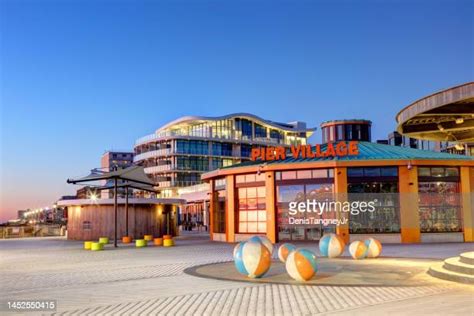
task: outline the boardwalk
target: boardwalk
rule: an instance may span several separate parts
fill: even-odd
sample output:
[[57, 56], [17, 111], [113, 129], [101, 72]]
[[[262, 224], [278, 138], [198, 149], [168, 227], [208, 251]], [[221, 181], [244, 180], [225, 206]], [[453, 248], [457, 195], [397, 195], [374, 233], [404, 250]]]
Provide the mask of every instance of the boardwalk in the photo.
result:
[[[474, 292], [468, 286], [432, 279], [429, 284], [414, 286], [347, 287], [341, 286], [302, 286], [286, 284], [256, 284], [201, 278], [186, 274], [184, 270], [191, 267], [208, 263], [231, 261], [232, 245], [211, 242], [198, 238], [177, 241], [177, 246], [173, 248], [153, 248], [135, 249], [131, 247], [122, 247], [116, 250], [111, 249], [101, 252], [89, 252], [81, 249], [81, 243], [55, 238], [7, 240], [0, 241], [0, 262], [1, 298], [14, 299], [52, 299], [58, 302], [57, 315], [119, 315], [173, 314], [186, 315], [261, 315], [268, 314], [291, 315], [379, 313], [383, 310], [398, 314], [429, 313], [468, 315], [474, 313]], [[471, 244], [456, 244], [426, 245], [387, 245], [384, 250], [384, 256], [416, 257], [440, 259], [473, 249]]]

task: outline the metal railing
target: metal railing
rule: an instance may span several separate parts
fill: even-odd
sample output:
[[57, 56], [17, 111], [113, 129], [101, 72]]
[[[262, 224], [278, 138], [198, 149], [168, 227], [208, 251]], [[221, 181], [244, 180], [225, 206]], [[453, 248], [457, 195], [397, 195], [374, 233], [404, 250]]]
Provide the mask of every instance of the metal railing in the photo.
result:
[[58, 236], [64, 236], [65, 232], [65, 226], [57, 225], [30, 225], [26, 226], [4, 226], [0, 227], [0, 238], [4, 239], [13, 238], [35, 237]]

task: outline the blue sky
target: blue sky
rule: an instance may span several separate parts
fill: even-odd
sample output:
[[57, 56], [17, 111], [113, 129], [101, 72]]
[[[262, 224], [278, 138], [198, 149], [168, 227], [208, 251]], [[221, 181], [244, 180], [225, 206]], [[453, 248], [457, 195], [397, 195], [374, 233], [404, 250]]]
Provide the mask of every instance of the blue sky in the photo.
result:
[[[74, 192], [76, 187], [65, 184], [66, 178], [82, 174], [99, 165], [101, 154], [107, 149], [132, 149], [136, 139], [152, 132], [161, 125], [182, 115], [203, 115], [214, 116], [237, 112], [248, 112], [276, 121], [306, 120], [310, 126], [317, 126], [326, 119], [365, 118], [373, 120], [373, 139], [385, 138], [395, 127], [395, 114], [403, 107], [423, 96], [473, 79], [473, 1], [158, 1], [22, 1], [0, 0], [1, 54], [1, 219], [18, 209], [49, 205], [61, 195]], [[318, 132], [313, 142], [321, 140]]]

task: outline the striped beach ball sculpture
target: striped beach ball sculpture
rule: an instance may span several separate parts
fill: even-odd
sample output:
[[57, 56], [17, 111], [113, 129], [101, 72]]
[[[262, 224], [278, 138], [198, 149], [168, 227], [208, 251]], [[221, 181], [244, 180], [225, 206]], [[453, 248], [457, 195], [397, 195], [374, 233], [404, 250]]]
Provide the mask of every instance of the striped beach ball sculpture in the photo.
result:
[[236, 251], [234, 257], [234, 261], [236, 268], [238, 272], [251, 278], [259, 278], [263, 276], [269, 269], [271, 264], [271, 255], [269, 251], [261, 242], [257, 241], [249, 241], [241, 243], [236, 246]]
[[278, 257], [281, 262], [285, 263], [288, 256], [292, 251], [296, 250], [296, 246], [292, 245], [294, 244], [287, 243], [285, 243], [281, 245], [278, 250]]
[[367, 257], [370, 258], [377, 258], [380, 254], [382, 250], [382, 247], [381, 242], [373, 238], [369, 238], [365, 240], [365, 244], [367, 247]]
[[271, 241], [265, 236], [254, 236], [250, 238], [249, 241], [254, 241], [261, 242], [269, 251], [272, 256], [273, 252], [273, 245]]
[[367, 254], [367, 247], [364, 242], [360, 241], [355, 241], [351, 243], [349, 247], [349, 251], [353, 259], [362, 259], [366, 258]]
[[309, 280], [316, 274], [317, 270], [317, 266], [316, 255], [312, 252], [306, 249], [296, 249], [289, 254], [286, 261], [285, 265], [287, 273], [295, 280], [304, 282]]
[[329, 258], [334, 258], [339, 256], [344, 252], [344, 248], [345, 246], [344, 241], [340, 237], [335, 234], [327, 234], [322, 237], [319, 242], [319, 248], [322, 255]]
[[241, 246], [242, 247], [244, 243], [245, 245], [245, 242], [240, 242], [234, 247], [233, 254], [233, 258], [235, 262], [236, 258], [238, 252]]

